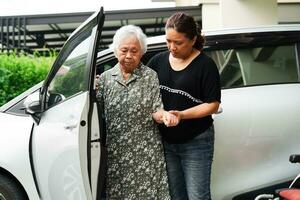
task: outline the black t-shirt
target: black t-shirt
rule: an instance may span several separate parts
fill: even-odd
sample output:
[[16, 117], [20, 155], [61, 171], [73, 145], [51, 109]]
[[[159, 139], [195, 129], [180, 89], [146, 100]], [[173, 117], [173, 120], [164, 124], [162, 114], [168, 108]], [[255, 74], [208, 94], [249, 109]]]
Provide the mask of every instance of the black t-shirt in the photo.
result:
[[[163, 52], [156, 55], [149, 61], [148, 66], [155, 70], [158, 75], [164, 108], [166, 110], [184, 110], [198, 105], [202, 103], [208, 103], [217, 101], [221, 101], [220, 79], [218, 70], [216, 65], [212, 59], [203, 53], [199, 54], [185, 69], [178, 71], [172, 69], [169, 62], [169, 52]], [[203, 132], [212, 125], [213, 121], [211, 115], [210, 115], [203, 118], [182, 120], [176, 127], [167, 127], [163, 124], [159, 125], [159, 128], [164, 140], [170, 143], [183, 143], [195, 137]]]

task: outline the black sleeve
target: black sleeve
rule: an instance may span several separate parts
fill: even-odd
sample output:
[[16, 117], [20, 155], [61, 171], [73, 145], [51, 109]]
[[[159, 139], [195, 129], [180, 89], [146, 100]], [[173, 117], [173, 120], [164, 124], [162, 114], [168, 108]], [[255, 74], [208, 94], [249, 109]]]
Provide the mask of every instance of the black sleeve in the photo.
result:
[[154, 56], [148, 61], [147, 66], [155, 71], [157, 71], [156, 66], [157, 68], [157, 59], [158, 55], [157, 54]]
[[209, 103], [214, 102], [216, 101], [221, 102], [221, 88], [219, 72], [217, 67], [215, 63], [211, 58], [207, 57], [207, 61], [205, 63], [205, 69], [203, 72], [202, 84], [200, 84], [204, 87], [202, 88], [203, 92], [203, 97], [204, 95], [203, 101]]
[[151, 58], [147, 64], [148, 68], [149, 67], [158, 73], [159, 69], [157, 68], [159, 68], [163, 65], [164, 65], [166, 61], [166, 57], [167, 59], [168, 57], [169, 52], [168, 51], [165, 51], [158, 53]]

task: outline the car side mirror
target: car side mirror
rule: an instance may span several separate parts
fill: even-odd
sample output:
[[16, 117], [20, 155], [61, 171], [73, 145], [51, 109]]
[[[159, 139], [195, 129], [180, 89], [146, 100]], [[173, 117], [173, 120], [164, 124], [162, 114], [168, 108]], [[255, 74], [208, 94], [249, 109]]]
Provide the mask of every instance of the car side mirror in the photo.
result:
[[63, 95], [59, 93], [50, 93], [48, 99], [47, 105], [49, 105], [46, 107], [50, 107], [57, 104], [65, 99], [64, 95]]
[[29, 114], [37, 124], [39, 123], [40, 119], [40, 115], [42, 111], [41, 106], [40, 98], [39, 96], [40, 92], [38, 91], [35, 92], [27, 96], [23, 104], [25, 108], [25, 113]]

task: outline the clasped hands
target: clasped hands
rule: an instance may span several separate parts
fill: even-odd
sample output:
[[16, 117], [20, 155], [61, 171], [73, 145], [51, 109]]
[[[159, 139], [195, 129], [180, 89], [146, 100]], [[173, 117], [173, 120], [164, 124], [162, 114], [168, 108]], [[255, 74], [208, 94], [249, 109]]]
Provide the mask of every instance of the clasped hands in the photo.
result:
[[175, 111], [174, 110], [170, 111], [164, 111], [162, 114], [162, 122], [168, 127], [177, 126], [181, 119], [180, 115], [181, 116], [179, 111]]

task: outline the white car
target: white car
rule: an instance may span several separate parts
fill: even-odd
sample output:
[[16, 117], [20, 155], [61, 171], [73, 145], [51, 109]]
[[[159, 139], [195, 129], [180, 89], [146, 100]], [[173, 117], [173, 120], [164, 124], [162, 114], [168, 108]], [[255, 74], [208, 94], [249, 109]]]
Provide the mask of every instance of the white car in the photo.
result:
[[[18, 200], [27, 199], [63, 200], [68, 199], [101, 199], [104, 184], [106, 152], [105, 145], [105, 125], [102, 118], [102, 112], [95, 99], [95, 76], [112, 67], [117, 61], [111, 50], [97, 51], [104, 19], [103, 10], [94, 14], [75, 31], [65, 43], [46, 79], [9, 102], [0, 107], [0, 199]], [[280, 25], [243, 29], [233, 29], [205, 32], [207, 42], [204, 51], [214, 59], [219, 68], [222, 85], [222, 113], [214, 115], [216, 134], [215, 150], [212, 174], [212, 194], [214, 200], [242, 200], [253, 199], [257, 195], [288, 184], [300, 170], [295, 166], [290, 165], [287, 159], [291, 153], [299, 153], [300, 129], [300, 70], [299, 66], [300, 52], [300, 25]], [[155, 53], [166, 50], [164, 35], [149, 39], [149, 50], [143, 58], [145, 64]]]

